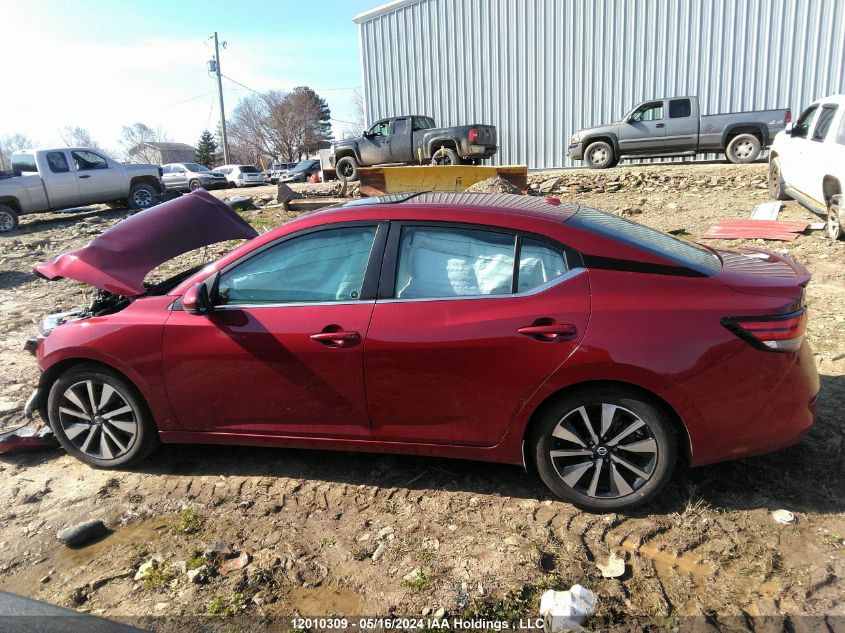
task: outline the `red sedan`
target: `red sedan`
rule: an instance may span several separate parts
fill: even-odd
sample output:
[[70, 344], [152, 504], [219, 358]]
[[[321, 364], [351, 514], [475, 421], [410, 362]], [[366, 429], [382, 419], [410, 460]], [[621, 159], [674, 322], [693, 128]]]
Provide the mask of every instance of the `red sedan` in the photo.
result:
[[[775, 450], [797, 443], [812, 425], [819, 382], [812, 354], [804, 339], [807, 317], [803, 294], [810, 274], [792, 259], [761, 250], [718, 251], [681, 240], [603, 212], [549, 198], [505, 195], [429, 193], [359, 200], [298, 218], [259, 237], [236, 213], [201, 190], [125, 219], [85, 246], [36, 268], [46, 278], [72, 277], [102, 289], [91, 308], [47, 318], [34, 348], [43, 374], [29, 406], [40, 411], [68, 452], [93, 467], [121, 467], [140, 461], [161, 442], [256, 445], [386, 452], [532, 464], [553, 493], [583, 508], [600, 511], [627, 509], [655, 497], [668, 481], [680, 456], [695, 466]], [[161, 262], [211, 242], [251, 238], [220, 260], [153, 286], [143, 278]]]

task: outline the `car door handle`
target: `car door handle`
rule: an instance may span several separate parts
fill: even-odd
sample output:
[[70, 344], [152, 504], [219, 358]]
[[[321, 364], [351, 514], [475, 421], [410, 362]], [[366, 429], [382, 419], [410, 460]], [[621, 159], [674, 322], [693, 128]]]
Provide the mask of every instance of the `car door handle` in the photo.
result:
[[90, 178], [90, 175], [86, 174], [84, 175], [80, 175], [79, 178], [81, 179], [85, 179]]
[[664, 128], [665, 126], [665, 124], [660, 123], [655, 125], [656, 128]]
[[325, 345], [331, 347], [347, 347], [356, 344], [360, 341], [360, 334], [355, 331], [349, 331], [340, 330], [336, 331], [321, 332], [310, 335], [311, 340]]
[[550, 323], [548, 324], [525, 326], [518, 329], [518, 333], [524, 335], [533, 337], [538, 340], [551, 341], [558, 339], [560, 337], [567, 337], [575, 335], [577, 331], [575, 325], [571, 324]]

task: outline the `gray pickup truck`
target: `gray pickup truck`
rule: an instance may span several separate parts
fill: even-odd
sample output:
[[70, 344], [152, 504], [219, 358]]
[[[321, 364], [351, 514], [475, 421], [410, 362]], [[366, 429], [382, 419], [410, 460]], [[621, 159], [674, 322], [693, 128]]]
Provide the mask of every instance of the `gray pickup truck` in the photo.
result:
[[358, 166], [370, 166], [382, 164], [412, 164], [429, 162], [433, 165], [456, 165], [465, 162], [474, 162], [491, 157], [497, 152], [497, 134], [494, 126], [476, 124], [441, 128], [437, 128], [432, 117], [408, 115], [379, 120], [360, 137], [335, 142], [331, 148], [330, 164], [336, 169], [338, 176], [347, 180], [358, 180]]
[[698, 99], [694, 95], [650, 100], [639, 104], [618, 122], [577, 131], [571, 139], [567, 154], [573, 160], [584, 160], [589, 167], [600, 169], [615, 166], [622, 157], [692, 156], [701, 153], [724, 153], [729, 161], [735, 163], [750, 163], [758, 158], [763, 148], [770, 146], [776, 136], [790, 121], [790, 112], [788, 108], [700, 116]]
[[121, 164], [91, 148], [75, 147], [15, 151], [11, 157], [11, 174], [0, 175], [0, 233], [16, 229], [20, 215], [100, 203], [121, 203], [137, 209], [145, 208], [157, 203], [165, 189], [161, 179], [162, 172], [158, 165], [142, 164]]

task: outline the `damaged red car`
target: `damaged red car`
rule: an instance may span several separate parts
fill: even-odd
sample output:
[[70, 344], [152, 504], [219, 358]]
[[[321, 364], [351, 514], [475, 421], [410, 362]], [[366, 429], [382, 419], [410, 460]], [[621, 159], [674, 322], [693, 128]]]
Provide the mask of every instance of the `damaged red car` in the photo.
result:
[[[41, 412], [68, 453], [95, 467], [115, 468], [137, 463], [161, 442], [254, 445], [400, 453], [533, 465], [549, 488], [565, 500], [592, 511], [624, 510], [654, 498], [668, 481], [679, 458], [698, 465], [781, 449], [800, 440], [812, 424], [819, 383], [813, 357], [805, 338], [807, 270], [790, 258], [761, 250], [715, 250], [680, 240], [604, 212], [549, 198], [505, 195], [428, 193], [357, 200], [301, 217], [260, 236], [230, 209], [201, 190], [125, 219], [82, 248], [35, 268], [42, 277], [79, 279], [102, 290], [91, 307], [46, 318], [34, 347], [43, 374], [28, 406]], [[145, 276], [163, 261], [206, 244], [233, 239], [248, 240], [214, 263], [154, 285], [144, 283]]]

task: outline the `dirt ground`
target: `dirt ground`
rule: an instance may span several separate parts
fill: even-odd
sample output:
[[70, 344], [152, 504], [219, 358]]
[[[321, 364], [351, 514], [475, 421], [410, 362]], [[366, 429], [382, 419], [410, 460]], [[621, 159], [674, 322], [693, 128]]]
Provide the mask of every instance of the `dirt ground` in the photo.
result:
[[[819, 231], [809, 231], [791, 243], [752, 241], [710, 242], [719, 246], [753, 245], [788, 252], [811, 270], [809, 340], [815, 352], [822, 384], [817, 423], [801, 445], [776, 454], [679, 472], [657, 504], [632, 515], [590, 515], [554, 499], [537, 479], [513, 467], [448, 460], [280, 449], [164, 446], [137, 469], [114, 472], [93, 470], [59, 451], [0, 457], [0, 589], [158, 630], [296, 630], [292, 614], [362, 616], [461, 616], [517, 622], [519, 617], [536, 617], [540, 592], [580, 583], [598, 595], [598, 610], [588, 629], [692, 626], [695, 630], [845, 631], [845, 446], [842, 405], [845, 400], [845, 242], [832, 243]], [[579, 170], [530, 175], [530, 193], [551, 194], [618, 213], [654, 227], [697, 240], [714, 219], [747, 218], [755, 205], [768, 200], [764, 166], [709, 165], [624, 166], [603, 172]], [[16, 233], [0, 238], [0, 306], [4, 321], [0, 361], [0, 419], [5, 428], [20, 424], [23, 403], [38, 379], [35, 361], [21, 348], [44, 314], [86, 304], [93, 292], [74, 281], [47, 283], [31, 274], [33, 265], [82, 244], [127, 215], [125, 210], [97, 210], [29, 216]], [[58, 529], [89, 519], [102, 519], [113, 532], [98, 542], [78, 549], [65, 548], [55, 537]], [[603, 578], [596, 564], [614, 550], [626, 557], [626, 573], [619, 579]], [[261, 231], [291, 215], [273, 208], [243, 213]], [[779, 217], [819, 222], [819, 217], [788, 201]], [[237, 560], [238, 553], [248, 553], [248, 566], [225, 574], [217, 571], [221, 559]], [[795, 513], [795, 524], [776, 524], [770, 512], [783, 508]], [[136, 582], [138, 566], [154, 558], [160, 561], [154, 573]], [[233, 554], [202, 554], [215, 541], [221, 541]], [[185, 571], [206, 564], [198, 584], [189, 581]], [[219, 249], [183, 257], [175, 266], [218, 253]], [[247, 193], [270, 196], [272, 188]]]

